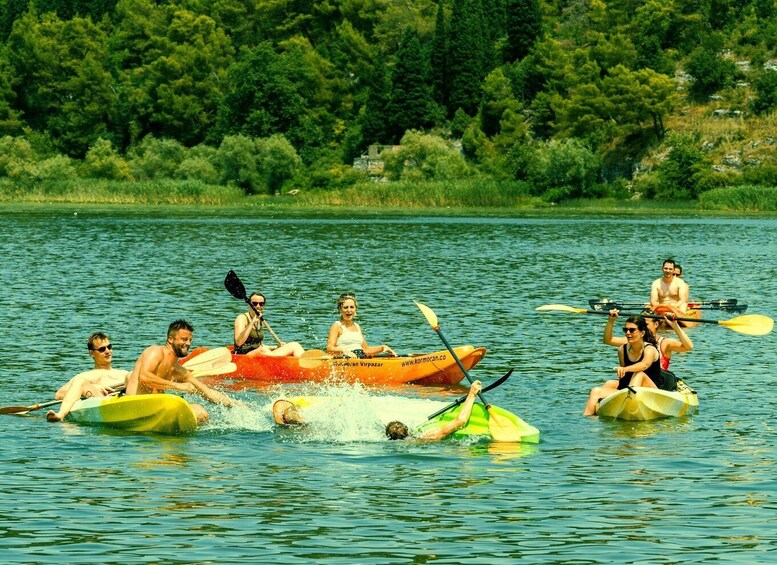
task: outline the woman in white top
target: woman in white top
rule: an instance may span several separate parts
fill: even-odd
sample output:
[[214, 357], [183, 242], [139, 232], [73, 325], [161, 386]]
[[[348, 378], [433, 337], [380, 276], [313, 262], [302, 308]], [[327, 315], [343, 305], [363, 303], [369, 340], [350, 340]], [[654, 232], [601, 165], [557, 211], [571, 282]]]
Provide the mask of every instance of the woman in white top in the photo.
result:
[[392, 357], [397, 355], [388, 345], [374, 346], [368, 345], [359, 326], [354, 320], [358, 306], [355, 295], [351, 294], [342, 294], [338, 299], [337, 304], [340, 315], [340, 319], [332, 324], [328, 337], [327, 352], [333, 355], [341, 355], [349, 357], [372, 357], [385, 353]]

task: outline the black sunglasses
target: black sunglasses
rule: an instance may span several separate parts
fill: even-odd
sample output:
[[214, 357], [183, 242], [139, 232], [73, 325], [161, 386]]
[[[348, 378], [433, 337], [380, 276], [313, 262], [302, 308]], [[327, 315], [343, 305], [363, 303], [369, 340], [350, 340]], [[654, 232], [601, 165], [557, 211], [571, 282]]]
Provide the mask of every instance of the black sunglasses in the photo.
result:
[[637, 332], [639, 328], [625, 327], [623, 329], [624, 334], [628, 334], [630, 333]]
[[92, 348], [91, 347], [92, 351], [97, 351], [101, 353], [105, 353], [108, 350], [112, 350], [112, 344], [107, 344], [107, 345], [97, 348]]
[[252, 300], [251, 305], [256, 306], [264, 306], [266, 302], [267, 301], [253, 301]]

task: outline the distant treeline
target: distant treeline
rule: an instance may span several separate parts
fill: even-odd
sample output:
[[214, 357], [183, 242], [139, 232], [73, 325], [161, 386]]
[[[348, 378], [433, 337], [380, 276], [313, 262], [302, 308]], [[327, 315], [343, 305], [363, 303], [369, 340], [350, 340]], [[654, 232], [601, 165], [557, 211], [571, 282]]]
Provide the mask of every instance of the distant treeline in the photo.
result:
[[[170, 181], [239, 189], [246, 194], [274, 194], [295, 189], [342, 190], [367, 181], [367, 173], [350, 166], [371, 144], [400, 146], [383, 154], [385, 179], [454, 188], [460, 181], [496, 186], [552, 202], [584, 197], [695, 199], [708, 190], [739, 185], [777, 186], [777, 156], [744, 164], [734, 173], [714, 167], [698, 136], [671, 131], [666, 122], [688, 104], [703, 104], [717, 93], [746, 88], [748, 95], [731, 95], [752, 119], [769, 119], [777, 107], [777, 11], [774, 0], [444, 0], [321, 2], [252, 0], [0, 0], [0, 175], [5, 193], [38, 189], [40, 184], [79, 178], [111, 181], [98, 186], [112, 190], [126, 182]], [[641, 170], [638, 166], [649, 151], [660, 156]]]

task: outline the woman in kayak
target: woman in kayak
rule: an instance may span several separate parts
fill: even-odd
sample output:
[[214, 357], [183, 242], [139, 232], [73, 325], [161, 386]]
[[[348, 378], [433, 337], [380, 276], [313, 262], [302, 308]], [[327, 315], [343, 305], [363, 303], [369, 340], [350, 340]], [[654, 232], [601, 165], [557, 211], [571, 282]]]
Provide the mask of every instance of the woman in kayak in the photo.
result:
[[267, 325], [262, 316], [266, 301], [265, 297], [260, 293], [252, 293], [249, 298], [250, 306], [249, 311], [241, 314], [234, 320], [234, 353], [250, 356], [289, 356], [300, 357], [304, 351], [303, 347], [297, 342], [281, 343], [276, 347], [268, 346], [263, 343], [264, 337], [262, 327]]
[[[593, 388], [590, 393], [583, 415], [595, 415], [598, 404], [600, 400], [621, 389], [638, 386], [652, 388], [660, 388], [663, 383], [663, 378], [661, 372], [660, 355], [656, 346], [655, 337], [649, 329], [645, 319], [641, 316], [630, 316], [626, 321], [623, 328], [627, 343], [618, 347], [619, 360], [620, 364], [615, 369], [618, 380], [608, 380], [602, 386]], [[604, 335], [612, 334], [612, 328], [615, 320], [618, 316], [618, 309], [610, 311]]]
[[355, 295], [348, 293], [340, 294], [337, 304], [341, 319], [334, 322], [330, 328], [327, 344], [327, 352], [332, 355], [358, 358], [372, 357], [383, 354], [390, 356], [396, 356], [395, 352], [387, 345], [369, 346], [366, 341], [360, 327], [354, 320], [358, 307]]
[[[667, 313], [663, 319], [650, 318], [646, 318], [646, 323], [648, 328], [655, 337], [656, 345], [660, 355], [661, 369], [668, 370], [673, 352], [685, 352], [693, 350], [693, 343], [676, 320], [676, 315], [673, 313]], [[607, 325], [605, 329], [603, 341], [605, 344], [618, 347], [627, 343], [627, 337], [616, 337], [612, 335], [612, 325]], [[663, 321], [675, 332], [680, 340], [658, 335], [658, 330]], [[648, 307], [641, 313], [649, 315], [655, 315], [654, 311]]]

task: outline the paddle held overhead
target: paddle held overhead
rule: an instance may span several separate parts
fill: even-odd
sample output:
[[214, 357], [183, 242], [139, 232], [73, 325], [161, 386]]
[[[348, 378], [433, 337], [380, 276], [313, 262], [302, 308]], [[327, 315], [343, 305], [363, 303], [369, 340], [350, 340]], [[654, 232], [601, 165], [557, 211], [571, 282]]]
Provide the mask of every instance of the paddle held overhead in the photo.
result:
[[[762, 315], [753, 314], [736, 317], [728, 320], [713, 320], [697, 318], [676, 317], [677, 321], [687, 321], [720, 325], [738, 333], [757, 336], [769, 334], [773, 330], [774, 321], [772, 318]], [[557, 304], [551, 304], [534, 308], [538, 311], [560, 311], [574, 313], [582, 313], [602, 315], [609, 315], [609, 312], [598, 310], [588, 310], [584, 308], [576, 308], [565, 305]], [[646, 318], [659, 319], [663, 319], [665, 316], [634, 313], [621, 313], [622, 316], [640, 315]]]

